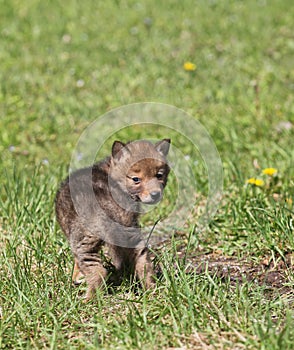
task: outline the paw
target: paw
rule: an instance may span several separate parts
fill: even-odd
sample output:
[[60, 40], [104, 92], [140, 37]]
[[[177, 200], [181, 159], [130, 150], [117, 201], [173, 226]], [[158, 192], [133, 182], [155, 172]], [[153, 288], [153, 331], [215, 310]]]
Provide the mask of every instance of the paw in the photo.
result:
[[74, 285], [77, 286], [81, 285], [85, 280], [84, 275], [81, 272], [77, 273], [74, 277], [73, 275], [73, 280], [72, 280]]

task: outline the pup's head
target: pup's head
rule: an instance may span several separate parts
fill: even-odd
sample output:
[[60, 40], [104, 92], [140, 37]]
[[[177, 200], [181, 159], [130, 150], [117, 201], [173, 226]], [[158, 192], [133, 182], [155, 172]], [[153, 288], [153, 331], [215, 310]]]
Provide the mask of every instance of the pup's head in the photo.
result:
[[160, 201], [162, 197], [163, 191], [167, 181], [167, 177], [170, 169], [167, 163], [166, 157], [168, 153], [170, 144], [170, 139], [163, 139], [155, 144], [155, 145], [148, 141], [142, 140], [132, 142], [125, 144], [119, 141], [115, 141], [112, 147], [112, 151], [110, 175], [112, 179], [116, 182], [125, 193], [129, 194], [132, 199], [147, 204], [154, 204]]

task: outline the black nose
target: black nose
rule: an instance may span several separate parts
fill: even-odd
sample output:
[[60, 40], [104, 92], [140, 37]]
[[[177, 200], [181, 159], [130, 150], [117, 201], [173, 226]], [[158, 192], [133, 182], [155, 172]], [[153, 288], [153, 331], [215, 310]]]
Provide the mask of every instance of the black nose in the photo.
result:
[[157, 201], [159, 200], [161, 196], [161, 192], [159, 191], [153, 191], [155, 192], [151, 192], [150, 195], [153, 201]]

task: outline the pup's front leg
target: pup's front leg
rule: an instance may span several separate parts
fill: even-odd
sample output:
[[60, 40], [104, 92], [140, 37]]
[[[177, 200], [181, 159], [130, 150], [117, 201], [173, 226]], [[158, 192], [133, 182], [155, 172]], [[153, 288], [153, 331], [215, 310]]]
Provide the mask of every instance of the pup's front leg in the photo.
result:
[[137, 277], [140, 281], [145, 289], [149, 289], [154, 287], [155, 285], [154, 276], [154, 272], [151, 260], [150, 261], [149, 251], [147, 247], [142, 248], [144, 249], [138, 249], [138, 248], [134, 250], [135, 258], [135, 273]]
[[81, 284], [84, 276], [80, 270], [77, 257], [73, 260], [75, 261], [74, 268], [72, 276], [72, 281], [74, 285], [78, 285]]
[[88, 300], [92, 298], [97, 288], [101, 288], [103, 285], [107, 275], [107, 270], [103, 267], [103, 263], [98, 253], [102, 246], [102, 240], [93, 241], [93, 237], [84, 236], [76, 245], [72, 247], [75, 257], [75, 270], [76, 274], [85, 276], [88, 287], [85, 298]]

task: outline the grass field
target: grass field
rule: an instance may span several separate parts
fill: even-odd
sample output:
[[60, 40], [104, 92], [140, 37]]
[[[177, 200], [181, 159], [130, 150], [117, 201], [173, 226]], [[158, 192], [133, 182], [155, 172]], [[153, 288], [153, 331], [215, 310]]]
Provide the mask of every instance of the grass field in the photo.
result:
[[[294, 8], [291, 0], [205, 1], [107, 1], [7, 1], [0, 0], [0, 85], [0, 266], [0, 349], [294, 349], [294, 206], [294, 80], [293, 59], [294, 43], [293, 28]], [[199, 206], [194, 209], [193, 218], [160, 247], [154, 247], [154, 254], [161, 265], [162, 274], [154, 291], [136, 294], [126, 282], [111, 294], [101, 293], [91, 302], [83, 304], [84, 287], [74, 288], [71, 284], [72, 259], [70, 249], [54, 218], [54, 196], [60, 181], [67, 175], [72, 153], [83, 130], [101, 115], [121, 105], [147, 101], [158, 102], [173, 105], [189, 113], [204, 126], [217, 146], [224, 168], [224, 190], [219, 209], [206, 230], [199, 233], [194, 229], [199, 217]], [[202, 167], [196, 175], [201, 185], [197, 194], [200, 208], [207, 195], [207, 177]], [[128, 128], [124, 134], [127, 139], [137, 138], [139, 131]], [[166, 193], [171, 197], [176, 193], [171, 181]], [[276, 168], [275, 175], [262, 174], [265, 168]], [[183, 68], [186, 61], [196, 65], [190, 72]], [[186, 151], [185, 145], [173, 138], [173, 143]], [[156, 222], [156, 215], [149, 214], [145, 221]], [[146, 138], [143, 130], [138, 135]]]

